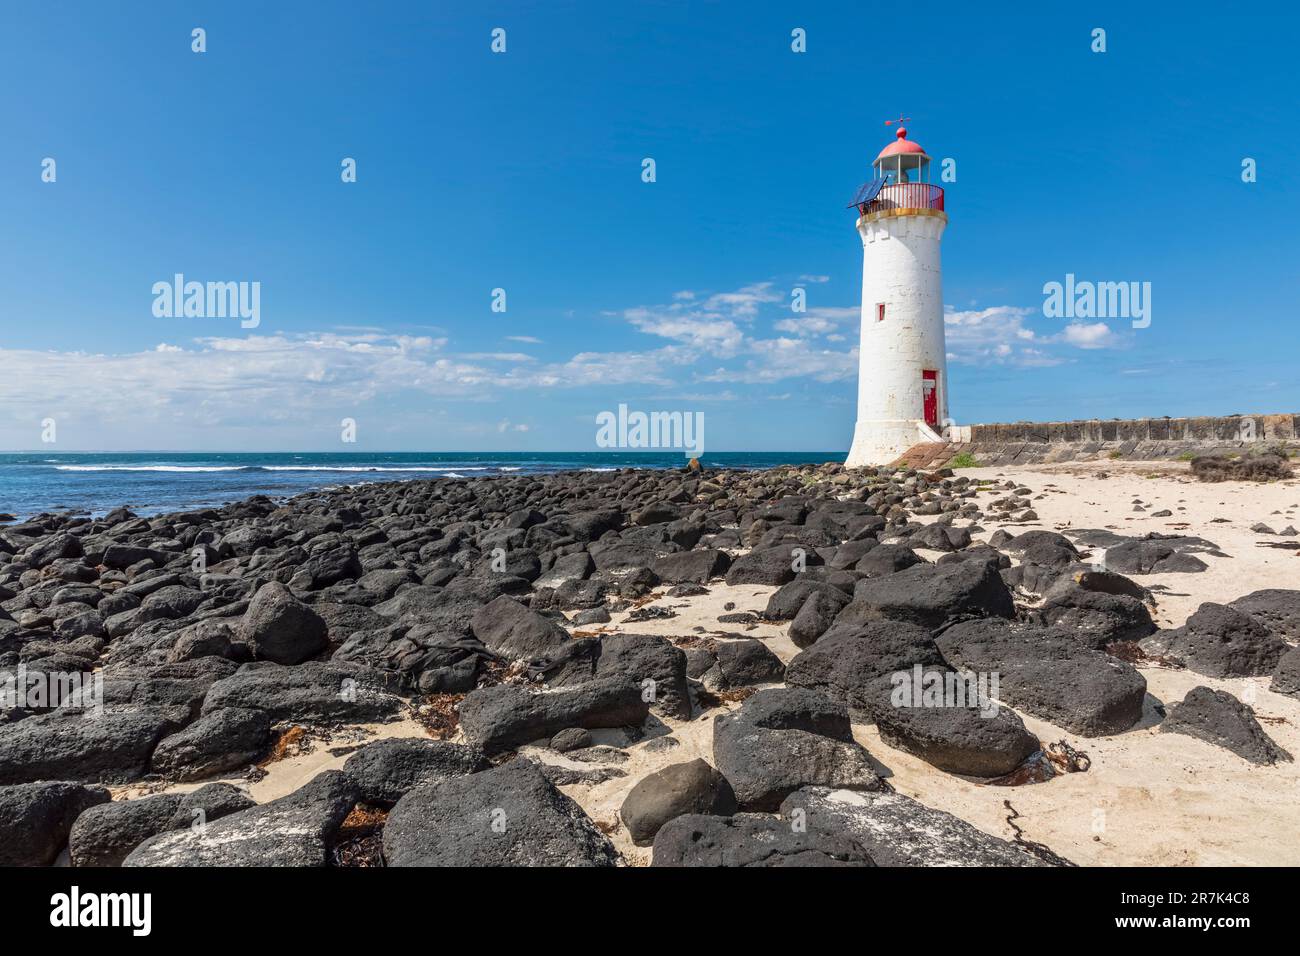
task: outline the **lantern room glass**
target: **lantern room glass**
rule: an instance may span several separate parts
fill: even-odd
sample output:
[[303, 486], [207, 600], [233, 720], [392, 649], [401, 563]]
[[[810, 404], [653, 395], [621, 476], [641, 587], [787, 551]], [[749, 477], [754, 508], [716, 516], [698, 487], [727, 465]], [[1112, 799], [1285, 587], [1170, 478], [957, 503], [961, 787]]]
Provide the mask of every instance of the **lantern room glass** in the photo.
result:
[[873, 164], [878, 178], [884, 178], [891, 185], [913, 182], [929, 183], [930, 158], [921, 153], [899, 153], [879, 160]]

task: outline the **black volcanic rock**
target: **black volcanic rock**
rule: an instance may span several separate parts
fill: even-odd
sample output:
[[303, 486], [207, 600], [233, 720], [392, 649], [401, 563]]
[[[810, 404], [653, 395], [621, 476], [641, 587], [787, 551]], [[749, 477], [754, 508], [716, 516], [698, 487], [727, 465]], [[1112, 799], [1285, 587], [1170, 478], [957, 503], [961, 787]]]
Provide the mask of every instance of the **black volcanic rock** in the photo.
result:
[[392, 810], [383, 831], [383, 856], [389, 866], [613, 866], [618, 859], [614, 847], [573, 800], [561, 793], [531, 761], [517, 758], [493, 769], [474, 774], [429, 781], [406, 793]]
[[989, 562], [967, 561], [943, 565], [918, 564], [885, 576], [860, 581], [855, 589], [853, 600], [836, 618], [836, 622], [861, 624], [871, 620], [886, 619], [902, 621], [929, 627], [937, 627], [950, 620], [968, 617], [996, 616], [1009, 619], [1016, 612], [1010, 593], [996, 570]]
[[52, 865], [65, 843], [76, 819], [89, 808], [106, 803], [112, 798], [107, 790], [99, 787], [87, 787], [64, 781], [40, 781], [0, 787], [0, 866], [47, 866]]
[[197, 779], [248, 766], [262, 755], [270, 741], [270, 718], [266, 711], [235, 707], [222, 707], [211, 711], [178, 732], [164, 737], [153, 751], [150, 767], [156, 772], [182, 780]]
[[650, 845], [663, 824], [685, 814], [711, 814], [727, 816], [737, 811], [736, 797], [730, 785], [723, 775], [703, 760], [698, 758], [689, 762], [671, 765], [646, 776], [629, 792], [620, 809], [619, 813], [634, 843], [640, 846]]
[[186, 794], [163, 794], [97, 805], [78, 816], [69, 835], [69, 856], [73, 866], [117, 867], [145, 839], [167, 830], [201, 826], [227, 815], [256, 806], [255, 802], [235, 786], [223, 783], [213, 783]]
[[152, 752], [160, 739], [180, 727], [189, 718], [186, 710], [177, 707], [117, 706], [104, 708], [101, 714], [91, 717], [78, 710], [55, 711], [0, 725], [0, 785], [47, 780], [123, 783], [137, 779], [146, 772]]
[[714, 719], [714, 757], [718, 768], [731, 784], [741, 808], [749, 810], [774, 810], [785, 796], [806, 784], [856, 789], [878, 789], [882, 783], [872, 768], [867, 752], [853, 740], [846, 707], [818, 693], [802, 688], [761, 690], [747, 699], [738, 710]]
[[420, 738], [391, 738], [368, 744], [348, 757], [343, 769], [358, 786], [362, 799], [373, 804], [382, 805], [395, 803], [410, 790], [429, 781], [479, 772], [490, 767], [482, 751], [477, 748], [443, 741]]
[[1267, 735], [1249, 707], [1225, 691], [1216, 691], [1208, 687], [1198, 686], [1189, 691], [1183, 701], [1173, 705], [1160, 726], [1160, 731], [1188, 735], [1227, 749], [1253, 764], [1271, 765], [1281, 760], [1291, 761], [1291, 756]]
[[795, 792], [783, 802], [779, 812], [787, 820], [801, 811], [810, 831], [822, 839], [834, 837], [855, 842], [880, 866], [963, 866], [1028, 867], [1044, 865], [1040, 860], [1014, 844], [984, 832], [953, 815], [929, 807], [902, 794], [890, 792], [863, 793], [812, 787]]
[[1133, 666], [1088, 647], [1073, 634], [1056, 628], [1040, 628], [990, 618], [959, 623], [945, 630], [936, 641], [945, 660], [953, 669], [999, 675], [999, 699], [1017, 709], [1084, 736], [1103, 736], [1122, 732], [1141, 720], [1147, 682]]
[[641, 687], [622, 678], [589, 680], [579, 685], [544, 692], [507, 684], [474, 690], [460, 703], [460, 723], [467, 741], [490, 753], [510, 749], [540, 738], [550, 738], [561, 730], [572, 727], [594, 728], [641, 726], [649, 712], [649, 703], [643, 699]]
[[392, 717], [404, 703], [392, 690], [391, 681], [381, 671], [335, 662], [310, 662], [291, 667], [265, 662], [245, 664], [233, 675], [213, 683], [204, 698], [202, 713], [208, 715], [221, 708], [238, 708], [264, 711], [272, 721], [329, 722], [339, 720], [365, 722]]
[[1300, 641], [1300, 590], [1276, 589], [1266, 589], [1252, 592], [1229, 603], [1230, 607], [1250, 615], [1278, 636], [1289, 641]]
[[1232, 677], [1271, 674], [1289, 646], [1255, 618], [1230, 606], [1205, 602], [1190, 616], [1183, 627], [1159, 632], [1140, 642], [1144, 650], [1179, 661], [1195, 672], [1215, 677]]
[[241, 639], [250, 647], [257, 658], [280, 664], [298, 664], [323, 650], [328, 641], [326, 624], [312, 609], [295, 598], [285, 585], [270, 581], [259, 589], [250, 602], [239, 628]]
[[[878, 679], [861, 692], [868, 696], [867, 707], [885, 744], [912, 754], [946, 772], [991, 778], [1009, 773], [1041, 748], [1037, 737], [1026, 729], [1020, 716], [992, 700], [998, 688], [989, 684], [984, 688], [945, 667], [915, 668], [910, 672], [900, 672]], [[929, 687], [938, 688], [931, 701], [927, 697]]]
[[1122, 573], [1139, 575], [1176, 572], [1204, 572], [1208, 566], [1194, 555], [1183, 553], [1165, 541], [1139, 539], [1122, 543], [1108, 549], [1105, 555], [1105, 562], [1108, 569]]
[[[49, 513], [0, 526], [0, 680], [23, 668], [50, 679], [53, 694], [0, 710], [0, 785], [200, 781], [215, 774], [257, 774], [278, 733], [296, 725], [347, 760], [347, 773], [323, 775], [284, 800], [208, 816], [206, 843], [166, 809], [177, 793], [123, 802], [87, 815], [74, 861], [330, 865], [374, 853], [392, 834], [341, 835], [342, 819], [358, 799], [377, 809], [408, 802], [403, 861], [614, 863], [608, 842], [553, 795], [555, 786], [597, 786], [625, 775], [623, 823], [640, 843], [654, 838], [656, 864], [1022, 863], [1026, 854], [917, 803], [887, 798], [876, 765], [853, 739], [848, 716], [945, 772], [988, 777], [1013, 769], [1038, 743], [1008, 706], [1079, 735], [1118, 734], [1142, 718], [1146, 682], [1127, 660], [1135, 638], [1209, 673], [1272, 675], [1274, 691], [1300, 697], [1300, 591], [1267, 590], [1195, 616], [1179, 632], [1156, 632], [1150, 615], [1163, 589], [1090, 565], [1104, 548], [1139, 569], [1166, 570], [1221, 551], [1209, 540], [1177, 535], [1126, 536], [1107, 529], [984, 534], [971, 520], [1028, 520], [1036, 493], [1007, 480], [985, 501], [990, 485], [945, 471], [807, 465], [750, 471], [704, 467], [633, 469], [422, 480], [330, 487], [287, 498], [261, 496], [172, 515]], [[899, 704], [892, 693], [914, 668], [948, 679], [960, 669], [1000, 681], [992, 694], [1006, 706]], [[458, 721], [465, 743], [415, 738], [367, 741], [357, 726], [412, 715], [443, 735]], [[770, 813], [813, 785], [828, 789], [801, 831]], [[689, 626], [678, 602], [709, 591], [732, 606]], [[713, 720], [713, 768], [695, 761], [687, 721]], [[687, 769], [646, 778], [642, 757], [676, 748]], [[44, 862], [69, 836], [56, 814], [29, 854]], [[531, 772], [509, 753], [537, 741], [555, 748]], [[1250, 723], [1221, 706], [1210, 721], [1213, 733]], [[92, 673], [101, 701], [57, 683]], [[1197, 715], [1193, 699], [1173, 709], [1166, 731]], [[493, 809], [507, 810], [505, 837], [491, 829]], [[98, 705], [105, 714], [92, 722], [72, 708]], [[519, 833], [519, 814], [536, 814], [538, 824]], [[512, 811], [500, 794], [514, 787], [520, 796]]]
[[658, 830], [653, 843], [653, 867], [870, 867], [876, 864], [861, 843], [844, 833], [835, 833], [824, 828], [800, 829], [792, 826], [790, 822], [768, 814], [745, 813], [728, 816], [690, 814], [676, 817]]
[[726, 573], [731, 565], [731, 558], [726, 552], [714, 549], [702, 549], [658, 556], [653, 560], [652, 569], [662, 582], [671, 584], [684, 583], [694, 583], [703, 584]]
[[733, 561], [724, 579], [728, 585], [755, 584], [775, 586], [785, 584], [795, 578], [797, 566], [822, 564], [822, 560], [816, 551], [797, 544], [784, 544], [771, 547], [752, 550]]
[[929, 666], [943, 664], [943, 660], [929, 630], [913, 624], [890, 621], [876, 621], [861, 625], [836, 625], [815, 644], [795, 656], [786, 669], [786, 685], [815, 690], [858, 711], [866, 711], [873, 705], [872, 689], [879, 680], [897, 672], [910, 672], [914, 665]]
[[512, 598], [503, 595], [478, 609], [470, 620], [473, 633], [488, 648], [497, 654], [509, 658], [525, 658], [545, 655], [556, 650], [568, 642], [569, 636], [557, 623], [536, 613]]
[[209, 821], [205, 826], [168, 830], [147, 839], [127, 855], [122, 865], [155, 867], [176, 866], [261, 866], [327, 866], [341, 825], [359, 799], [359, 791], [349, 777], [340, 771], [324, 771], [290, 795]]

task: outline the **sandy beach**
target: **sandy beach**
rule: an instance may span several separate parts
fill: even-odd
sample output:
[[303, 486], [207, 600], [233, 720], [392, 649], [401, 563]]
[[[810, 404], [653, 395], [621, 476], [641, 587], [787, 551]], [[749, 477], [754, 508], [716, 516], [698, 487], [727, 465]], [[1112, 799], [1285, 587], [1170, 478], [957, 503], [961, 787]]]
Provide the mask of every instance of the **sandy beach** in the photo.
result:
[[[1227, 691], [1250, 704], [1277, 745], [1300, 755], [1300, 700], [1270, 692], [1267, 677], [1218, 679], [1168, 667], [1139, 666], [1149, 688], [1142, 721], [1122, 734], [1087, 739], [1022, 712], [1025, 725], [1045, 744], [1063, 740], [1089, 756], [1090, 769], [1033, 784], [1002, 786], [945, 772], [882, 741], [874, 725], [854, 721], [854, 733], [893, 788], [928, 805], [953, 814], [992, 835], [1012, 840], [1011, 814], [1025, 837], [1080, 865], [1294, 865], [1300, 862], [1299, 763], [1256, 766], [1224, 749], [1188, 736], [1159, 733], [1160, 712], [1199, 684]], [[1225, 603], [1255, 589], [1296, 587], [1300, 581], [1298, 552], [1260, 546], [1288, 539], [1251, 530], [1260, 521], [1280, 531], [1300, 515], [1300, 482], [1204, 484], [1179, 464], [1089, 463], [1024, 470], [977, 468], [959, 474], [990, 483], [979, 498], [997, 495], [1006, 482], [1029, 487], [1037, 521], [1013, 524], [981, 518], [976, 544], [998, 531], [1108, 529], [1129, 535], [1157, 532], [1205, 537], [1228, 556], [1202, 555], [1209, 568], [1201, 573], [1151, 574], [1140, 579], [1155, 595], [1152, 616], [1162, 628], [1178, 627], [1204, 601]], [[719, 624], [718, 617], [726, 612], [762, 612], [776, 587], [713, 582], [702, 596], [668, 597], [661, 586], [642, 607], [664, 607], [674, 616], [629, 622], [630, 609], [616, 614], [608, 625], [569, 627], [580, 632], [656, 634], [672, 640], [727, 634], [759, 639], [788, 665], [801, 650], [787, 637], [788, 623]], [[633, 743], [613, 780], [561, 786], [609, 836], [628, 865], [648, 865], [651, 848], [634, 845], [619, 820], [619, 809], [633, 786], [651, 772], [698, 757], [713, 763], [712, 722], [734, 702], [687, 720], [663, 719], [678, 745], [667, 751]], [[341, 767], [357, 741], [425, 735], [424, 727], [411, 719], [357, 726], [343, 741], [314, 742], [310, 750], [265, 765], [266, 776], [246, 788], [259, 803], [288, 794], [322, 771]], [[543, 747], [524, 746], [520, 755], [573, 770], [591, 769]], [[594, 730], [595, 743], [621, 743], [619, 731]], [[160, 791], [139, 786], [118, 788], [119, 798]], [[942, 554], [918, 549], [921, 556], [934, 561]], [[183, 792], [197, 783], [165, 788]]]

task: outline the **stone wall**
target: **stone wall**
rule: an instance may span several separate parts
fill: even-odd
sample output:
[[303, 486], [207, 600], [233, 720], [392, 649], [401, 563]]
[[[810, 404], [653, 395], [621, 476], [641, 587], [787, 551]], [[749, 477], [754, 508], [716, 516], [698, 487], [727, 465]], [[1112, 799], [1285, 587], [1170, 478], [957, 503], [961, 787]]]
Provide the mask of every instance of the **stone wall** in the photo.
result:
[[997, 465], [1107, 459], [1159, 461], [1211, 454], [1236, 454], [1278, 445], [1300, 452], [1300, 414], [1275, 414], [1184, 418], [1157, 418], [1126, 420], [1084, 420], [1063, 422], [979, 424], [948, 429], [949, 443], [930, 447], [923, 456], [930, 468], [965, 451], [982, 465]]
[[1042, 443], [1173, 442], [1256, 444], [1262, 442], [1300, 439], [1300, 414], [1269, 415], [1180, 418], [1152, 418], [1128, 420], [1086, 420], [1040, 423], [1021, 422], [1015, 423], [971, 425], [966, 440], [972, 443], [1038, 442]]

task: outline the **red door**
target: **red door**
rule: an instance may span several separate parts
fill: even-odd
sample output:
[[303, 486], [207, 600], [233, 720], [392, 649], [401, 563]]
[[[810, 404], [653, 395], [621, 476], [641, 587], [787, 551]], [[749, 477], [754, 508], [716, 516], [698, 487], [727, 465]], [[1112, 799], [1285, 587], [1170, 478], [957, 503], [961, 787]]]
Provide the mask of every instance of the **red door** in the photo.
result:
[[923, 370], [922, 376], [924, 417], [927, 425], [937, 429], [938, 425], [937, 406], [937, 370]]

